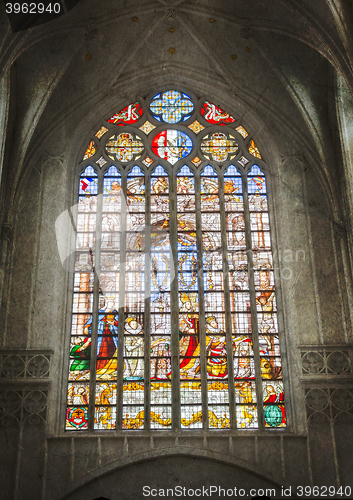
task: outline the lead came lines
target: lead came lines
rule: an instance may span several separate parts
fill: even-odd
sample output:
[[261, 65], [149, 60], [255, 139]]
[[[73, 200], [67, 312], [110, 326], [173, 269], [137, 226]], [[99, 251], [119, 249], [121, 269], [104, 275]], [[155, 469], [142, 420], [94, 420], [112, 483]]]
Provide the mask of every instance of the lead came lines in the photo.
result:
[[154, 94], [150, 99], [136, 101], [112, 115], [89, 140], [80, 165], [77, 229], [71, 331], [69, 377], [67, 389], [66, 429], [71, 431], [205, 429], [262, 429], [286, 426], [283, 385], [266, 184], [261, 155], [253, 139], [234, 117], [209, 101], [196, 102], [193, 97], [177, 89]]

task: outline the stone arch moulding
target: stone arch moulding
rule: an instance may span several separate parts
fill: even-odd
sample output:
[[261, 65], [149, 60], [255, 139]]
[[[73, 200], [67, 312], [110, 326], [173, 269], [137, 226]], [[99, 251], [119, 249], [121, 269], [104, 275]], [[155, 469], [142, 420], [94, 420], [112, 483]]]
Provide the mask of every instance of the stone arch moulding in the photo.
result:
[[[80, 490], [88, 486], [91, 487], [95, 482], [107, 477], [123, 469], [127, 469], [129, 466], [146, 464], [162, 458], [180, 458], [203, 459], [208, 462], [212, 462], [222, 465], [234, 467], [235, 476], [237, 471], [244, 476], [253, 477], [254, 481], [259, 481], [260, 487], [277, 488], [289, 486], [285, 478], [271, 473], [262, 467], [253, 464], [237, 457], [218, 452], [195, 448], [191, 448], [184, 446], [178, 446], [172, 448], [156, 449], [117, 459], [105, 466], [99, 467], [73, 482], [69, 488], [60, 496], [58, 500], [81, 500]], [[239, 485], [236, 484], [237, 480], [234, 480], [234, 486], [242, 487], [244, 479], [240, 476]], [[106, 495], [108, 493], [102, 492], [98, 494]], [[173, 485], [167, 487], [173, 487]]]

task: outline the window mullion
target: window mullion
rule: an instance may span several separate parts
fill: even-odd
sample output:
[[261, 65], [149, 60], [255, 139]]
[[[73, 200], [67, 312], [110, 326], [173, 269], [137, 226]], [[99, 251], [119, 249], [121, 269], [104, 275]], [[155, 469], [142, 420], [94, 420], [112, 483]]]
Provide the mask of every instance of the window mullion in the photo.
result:
[[219, 174], [218, 178], [221, 219], [222, 258], [223, 268], [224, 292], [225, 313], [226, 331], [227, 355], [228, 378], [229, 401], [231, 421], [231, 428], [235, 430], [236, 426], [235, 396], [234, 385], [234, 371], [233, 352], [232, 329], [230, 299], [229, 282], [229, 276], [227, 254], [227, 245], [226, 224], [225, 213], [224, 190], [224, 185], [223, 174]]
[[255, 372], [257, 406], [259, 429], [264, 430], [263, 406], [262, 402], [263, 398], [261, 380], [261, 371], [258, 332], [256, 301], [253, 258], [251, 240], [251, 232], [250, 217], [248, 196], [247, 181], [246, 175], [242, 175], [244, 203], [244, 212], [245, 228], [248, 268], [250, 296], [251, 315], [252, 329], [252, 336], [254, 352]]
[[207, 379], [206, 356], [206, 328], [205, 315], [204, 292], [203, 265], [202, 240], [202, 234], [201, 201], [200, 196], [201, 188], [199, 171], [195, 177], [195, 196], [196, 218], [196, 232], [197, 254], [198, 284], [199, 316], [199, 329], [200, 355], [201, 377], [202, 409], [202, 413], [203, 429], [208, 429], [208, 413], [207, 390]]
[[117, 408], [116, 412], [117, 418], [116, 427], [117, 431], [122, 429], [122, 422], [123, 390], [123, 367], [124, 325], [125, 287], [126, 248], [126, 218], [127, 208], [126, 204], [127, 196], [127, 181], [126, 172], [124, 172], [122, 176], [122, 186], [121, 209], [121, 227], [120, 250], [120, 264], [119, 287], [119, 310], [118, 333], [118, 350], [117, 373]]
[[174, 278], [171, 282], [171, 370], [172, 392], [172, 428], [176, 433], [180, 428], [180, 380], [179, 357], [179, 308], [178, 285], [178, 259], [177, 220], [177, 199], [176, 192], [177, 180], [175, 175], [169, 175], [170, 197], [170, 244], [173, 266]]
[[93, 259], [94, 267], [93, 309], [92, 316], [91, 358], [90, 369], [89, 399], [88, 426], [90, 431], [94, 431], [95, 411], [96, 376], [97, 356], [97, 349], [98, 329], [99, 313], [98, 315], [99, 306], [100, 284], [99, 280], [100, 274], [100, 258], [101, 250], [100, 246], [101, 242], [102, 226], [103, 182], [103, 177], [101, 174], [98, 179], [97, 213], [96, 218], [96, 228], [95, 251], [91, 258]]
[[150, 430], [150, 410], [151, 388], [150, 361], [151, 339], [151, 319], [150, 315], [151, 305], [151, 227], [151, 204], [150, 181], [150, 176], [145, 175], [145, 180], [145, 323], [144, 327], [145, 331], [145, 342], [144, 365], [145, 363], [144, 373], [145, 385], [144, 383], [145, 412], [144, 425], [146, 430]]

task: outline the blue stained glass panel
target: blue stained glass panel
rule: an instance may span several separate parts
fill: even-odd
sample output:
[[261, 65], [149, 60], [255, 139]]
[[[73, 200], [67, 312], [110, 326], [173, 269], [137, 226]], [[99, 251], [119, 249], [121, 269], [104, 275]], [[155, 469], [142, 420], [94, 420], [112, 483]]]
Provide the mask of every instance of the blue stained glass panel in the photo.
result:
[[172, 124], [187, 120], [191, 115], [194, 109], [194, 104], [188, 95], [174, 90], [171, 90], [164, 93], [157, 94], [152, 100], [150, 107], [152, 114], [156, 120]]
[[91, 166], [88, 166], [80, 176], [79, 191], [79, 195], [93, 195], [98, 194], [98, 181], [97, 174]]

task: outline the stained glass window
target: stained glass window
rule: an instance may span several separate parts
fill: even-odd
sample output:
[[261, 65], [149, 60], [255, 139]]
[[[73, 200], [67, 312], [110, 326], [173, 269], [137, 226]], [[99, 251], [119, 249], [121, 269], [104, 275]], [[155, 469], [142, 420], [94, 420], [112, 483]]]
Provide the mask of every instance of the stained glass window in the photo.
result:
[[152, 142], [152, 147], [153, 153], [159, 157], [168, 161], [169, 163], [174, 164], [181, 159], [189, 155], [192, 149], [192, 142], [190, 137], [185, 133], [181, 131], [173, 129], [168, 129], [160, 132], [155, 136]]
[[188, 95], [174, 90], [171, 90], [166, 92], [158, 94], [153, 98], [150, 107], [152, 113], [155, 119], [171, 124], [177, 123], [181, 121], [186, 121], [191, 115], [194, 108], [194, 104]]
[[150, 239], [150, 349], [151, 411], [150, 415], [151, 429], [171, 429], [172, 419], [171, 355], [171, 289], [172, 257], [170, 245], [169, 210], [169, 176], [162, 166], [158, 166], [152, 173], [150, 184], [151, 214], [150, 226], [151, 228]]
[[201, 150], [203, 154], [206, 158], [210, 160], [214, 160], [218, 162], [223, 162], [227, 160], [235, 157], [237, 152], [239, 148], [237, 143], [232, 135], [228, 135], [222, 132], [218, 132], [206, 137], [203, 140], [201, 144]]
[[207, 390], [209, 428], [230, 428], [230, 418], [228, 385], [229, 381], [227, 353], [224, 288], [221, 227], [221, 220], [219, 190], [218, 175], [211, 166], [206, 166], [201, 175], [201, 219], [203, 262], [203, 270], [205, 315]]
[[203, 105], [201, 109], [201, 114], [206, 121], [211, 124], [222, 125], [226, 125], [237, 121], [230, 115], [222, 109], [214, 104], [206, 100]]
[[145, 250], [146, 224], [145, 201], [145, 177], [139, 166], [134, 166], [127, 177], [126, 204], [126, 248], [125, 271], [125, 294], [123, 352], [123, 405], [122, 428], [127, 429], [139, 429], [144, 427], [145, 418], [144, 411], [145, 365], [144, 361], [145, 349]]
[[120, 126], [129, 125], [136, 123], [141, 117], [143, 113], [143, 110], [138, 101], [127, 106], [111, 117], [108, 121], [109, 122]]
[[275, 287], [277, 280], [272, 252], [270, 218], [267, 194], [266, 165], [255, 142], [234, 117], [209, 101], [200, 101], [179, 90], [169, 90], [124, 106], [121, 111], [106, 119], [90, 142], [79, 168], [78, 202], [71, 210], [76, 226], [76, 248], [74, 262], [66, 417], [66, 431], [139, 431], [182, 430], [204, 431], [283, 428], [286, 424], [284, 385], [280, 347], [284, 340], [279, 326]]

